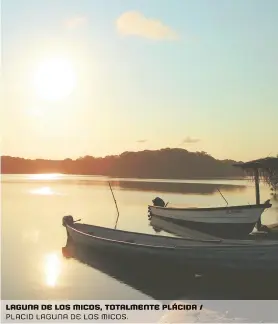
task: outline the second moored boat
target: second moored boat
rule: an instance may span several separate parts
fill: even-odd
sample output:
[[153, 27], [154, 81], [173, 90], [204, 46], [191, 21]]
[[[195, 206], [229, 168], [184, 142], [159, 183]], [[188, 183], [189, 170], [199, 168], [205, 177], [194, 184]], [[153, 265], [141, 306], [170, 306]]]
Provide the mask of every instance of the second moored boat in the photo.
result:
[[179, 225], [183, 225], [188, 228], [211, 234], [223, 238], [240, 238], [245, 236], [252, 232], [257, 222], [259, 221], [264, 210], [271, 207], [270, 200], [267, 200], [264, 204], [254, 205], [228, 206], [224, 207], [192, 208], [167, 207], [167, 205], [161, 198], [157, 197], [152, 201], [153, 205], [148, 205], [149, 217], [155, 216], [172, 222]]

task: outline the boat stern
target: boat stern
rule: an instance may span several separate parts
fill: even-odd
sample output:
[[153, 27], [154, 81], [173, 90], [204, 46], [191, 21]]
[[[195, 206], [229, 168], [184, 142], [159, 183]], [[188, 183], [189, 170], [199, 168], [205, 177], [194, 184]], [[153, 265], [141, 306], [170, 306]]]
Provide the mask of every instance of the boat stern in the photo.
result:
[[64, 216], [62, 219], [62, 224], [65, 228], [67, 225], [72, 225], [74, 224], [74, 220], [72, 216], [70, 215], [66, 215], [68, 216]]
[[169, 203], [165, 203], [163, 199], [159, 197], [156, 197], [156, 198], [152, 200], [153, 205], [148, 205], [148, 217], [150, 220], [153, 215], [152, 210], [156, 208], [155, 207], [163, 208], [167, 206], [168, 204]]
[[152, 217], [153, 216], [155, 215], [154, 211], [156, 208], [156, 206], [149, 205], [148, 208], [148, 219], [150, 220]]

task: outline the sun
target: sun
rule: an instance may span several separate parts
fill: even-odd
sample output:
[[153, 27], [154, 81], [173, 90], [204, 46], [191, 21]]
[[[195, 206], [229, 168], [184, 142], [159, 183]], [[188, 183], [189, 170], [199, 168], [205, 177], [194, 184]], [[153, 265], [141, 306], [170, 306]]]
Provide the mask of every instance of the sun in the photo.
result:
[[52, 58], [44, 61], [40, 63], [34, 75], [34, 85], [37, 95], [42, 99], [50, 101], [57, 101], [63, 99], [67, 97], [71, 94], [74, 89], [76, 85], [76, 76], [72, 65], [70, 61], [63, 58]]

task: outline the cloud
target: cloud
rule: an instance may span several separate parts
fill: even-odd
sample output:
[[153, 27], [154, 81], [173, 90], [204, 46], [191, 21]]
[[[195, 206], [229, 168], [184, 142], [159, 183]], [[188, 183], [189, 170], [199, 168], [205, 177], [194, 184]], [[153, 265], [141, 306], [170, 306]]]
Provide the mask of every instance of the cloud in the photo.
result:
[[188, 136], [182, 141], [181, 145], [188, 144], [196, 143], [200, 141], [200, 139], [190, 138], [192, 137]]
[[148, 141], [145, 139], [141, 140], [137, 140], [137, 143], [144, 143]]
[[145, 17], [143, 14], [137, 11], [130, 11], [124, 13], [117, 19], [116, 23], [117, 29], [120, 34], [128, 36], [129, 35], [133, 35], [150, 39], [157, 40], [175, 40], [179, 39], [178, 34], [170, 27], [164, 24], [159, 20]]
[[72, 17], [66, 20], [65, 21], [65, 27], [69, 29], [74, 29], [85, 26], [88, 22], [88, 21], [87, 17], [83, 16], [74, 16], [76, 17]]

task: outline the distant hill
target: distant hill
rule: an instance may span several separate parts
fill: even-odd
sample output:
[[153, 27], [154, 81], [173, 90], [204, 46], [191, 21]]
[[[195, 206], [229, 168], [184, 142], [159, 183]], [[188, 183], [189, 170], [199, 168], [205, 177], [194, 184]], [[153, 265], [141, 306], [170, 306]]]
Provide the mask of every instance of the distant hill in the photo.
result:
[[101, 175], [117, 177], [154, 178], [183, 179], [187, 179], [224, 177], [242, 177], [244, 172], [232, 165], [237, 161], [229, 160], [217, 160], [205, 152], [190, 152], [184, 149], [172, 148], [166, 148], [158, 150], [148, 150], [136, 152], [125, 152], [119, 155], [109, 156], [101, 158], [97, 158], [90, 156], [81, 157], [75, 160], [70, 159], [58, 160], [51, 160], [37, 159], [33, 160], [16, 157], [4, 156], [1, 159], [1, 164], [2, 174], [21, 174], [44, 173], [57, 173], [87, 175]]

